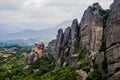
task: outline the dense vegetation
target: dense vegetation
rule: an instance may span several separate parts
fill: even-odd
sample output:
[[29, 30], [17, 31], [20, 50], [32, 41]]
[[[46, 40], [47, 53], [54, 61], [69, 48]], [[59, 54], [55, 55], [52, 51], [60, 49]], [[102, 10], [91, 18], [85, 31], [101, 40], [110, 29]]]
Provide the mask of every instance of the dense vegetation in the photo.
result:
[[81, 63], [79, 67], [81, 69], [87, 72], [87, 74], [90, 70], [88, 66], [89, 63], [86, 61], [84, 56], [82, 55], [83, 51], [81, 48], [78, 48], [77, 52], [79, 55], [79, 59]]
[[100, 72], [97, 64], [96, 65], [94, 59], [93, 61], [93, 71], [92, 72], [88, 74], [87, 80], [107, 80], [108, 79], [108, 75]]
[[75, 68], [69, 67], [62, 67], [64, 68], [60, 68], [52, 71], [40, 77], [41, 80], [76, 80], [76, 77], [77, 75], [74, 69]]
[[[4, 53], [1, 53], [1, 55], [6, 54], [12, 54], [6, 58], [5, 58], [2, 56], [0, 56], [0, 80], [76, 80], [76, 75], [77, 75], [74, 69], [75, 68], [69, 67], [65, 67], [54, 70], [55, 66], [55, 62], [53, 58], [50, 54], [47, 54], [40, 58], [34, 62], [30, 64], [30, 66], [29, 70], [23, 70], [24, 66], [24, 58], [23, 53], [25, 52], [29, 52], [29, 50], [25, 48], [17, 46], [10, 46], [12, 47], [8, 47], [0, 48], [0, 50]], [[10, 52], [4, 51], [4, 52], [1, 50], [12, 48], [15, 47], [16, 49]]]
[[[21, 71], [24, 65], [24, 56], [21, 54], [25, 52], [25, 51], [29, 51], [30, 50], [21, 47], [15, 46], [14, 47], [17, 48], [13, 51], [9, 52], [5, 52], [5, 51], [1, 53], [0, 52], [1, 55], [0, 58], [0, 80], [4, 80], [9, 77], [10, 78], [14, 75], [19, 75], [23, 73]], [[11, 56], [4, 58], [3, 56], [2, 58], [2, 53], [3, 55], [7, 54], [5, 55], [9, 55]], [[6, 49], [11, 47], [4, 47], [6, 48]], [[14, 46], [10, 46], [12, 47]]]
[[47, 56], [49, 57], [42, 56], [44, 57], [39, 58], [37, 61], [30, 64], [30, 69], [31, 71], [37, 69], [39, 69], [39, 71], [35, 73], [35, 76], [40, 76], [48, 72], [49, 72], [54, 69], [55, 65], [53, 57], [50, 55]]

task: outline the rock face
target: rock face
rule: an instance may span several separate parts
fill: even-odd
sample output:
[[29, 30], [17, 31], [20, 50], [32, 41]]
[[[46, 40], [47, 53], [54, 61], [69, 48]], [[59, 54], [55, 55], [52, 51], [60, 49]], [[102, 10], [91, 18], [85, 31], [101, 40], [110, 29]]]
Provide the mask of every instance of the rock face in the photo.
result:
[[101, 6], [97, 3], [94, 3], [91, 7], [90, 5], [86, 11], [85, 11], [80, 23], [80, 34], [81, 38], [80, 42], [81, 46], [84, 51], [83, 54], [88, 62], [89, 62], [89, 68], [92, 68], [93, 64], [93, 58], [94, 60], [98, 52], [99, 55], [99, 51], [100, 49], [102, 44], [103, 32], [103, 17], [104, 16], [100, 15], [100, 10], [102, 10]]
[[110, 13], [107, 21], [107, 25], [105, 33], [106, 41], [106, 47], [108, 48], [112, 46], [117, 43], [120, 43], [120, 33], [119, 35], [120, 29], [120, 0], [114, 0], [114, 2], [111, 6], [110, 9]]
[[69, 61], [71, 57], [76, 50], [77, 46], [76, 47], [77, 43], [77, 38], [79, 34], [79, 30], [78, 23], [77, 19], [74, 19], [71, 26], [66, 28], [64, 34], [63, 31], [64, 30], [60, 29], [59, 28], [58, 33], [56, 41], [53, 41], [49, 43], [48, 47], [49, 49], [47, 50], [51, 50], [50, 53], [55, 55], [52, 55], [55, 57], [56, 67], [57, 68], [62, 67], [60, 66], [70, 65], [72, 64], [68, 62], [71, 62]]
[[64, 30], [60, 29], [59, 28], [57, 37], [56, 41], [56, 45], [55, 48], [56, 46], [55, 50], [56, 54], [55, 58], [56, 68], [62, 67], [61, 66], [61, 57], [62, 57], [61, 53], [61, 49], [63, 38], [63, 31]]
[[87, 76], [87, 73], [85, 71], [81, 70], [76, 70], [77, 75], [78, 73], [77, 80], [86, 80]]
[[48, 50], [48, 52], [55, 58], [56, 57], [55, 54], [56, 56], [55, 50], [56, 46], [55, 48], [56, 44], [56, 40], [51, 40], [53, 41], [49, 42], [48, 47], [47, 46]]
[[99, 14], [99, 10], [100, 10], [102, 9], [98, 3], [95, 3], [87, 9], [84, 14], [81, 21], [80, 26], [81, 27], [80, 30], [81, 34], [80, 32], [81, 38], [81, 45], [83, 49], [86, 49], [91, 56], [94, 55], [99, 51], [101, 44], [103, 32], [103, 17]]
[[32, 48], [31, 52], [29, 53], [24, 53], [25, 59], [24, 60], [25, 70], [29, 68], [29, 64], [36, 61], [38, 58], [43, 56], [44, 45], [41, 41], [41, 44], [35, 44]]
[[32, 48], [32, 52], [34, 52], [40, 56], [41, 57], [43, 55], [44, 45], [42, 42], [39, 44], [35, 44]]
[[76, 47], [77, 43], [77, 38], [79, 35], [78, 36], [79, 32], [78, 29], [79, 31], [78, 23], [77, 19], [74, 19], [72, 24], [71, 27], [71, 41], [70, 54], [71, 55], [76, 51], [77, 45]]
[[109, 80], [119, 80], [120, 78], [120, 71], [116, 73], [114, 75], [108, 79]]
[[100, 52], [96, 55], [95, 64], [97, 64], [99, 67], [100, 72], [103, 72], [103, 63], [105, 59], [105, 57], [104, 52]]
[[79, 69], [80, 64], [79, 59], [78, 61], [79, 55], [77, 54], [73, 54], [69, 59], [69, 65], [75, 68], [75, 69]]
[[108, 72], [110, 73], [114, 73], [115, 69], [118, 67], [120, 67], [120, 43], [119, 45], [120, 41], [120, 0], [114, 0], [114, 3], [111, 5], [110, 10], [110, 11], [107, 22], [107, 26], [105, 30], [106, 45], [107, 51], [106, 49], [106, 53], [108, 68]]
[[30, 52], [28, 55], [26, 52], [24, 62], [25, 66], [29, 65], [30, 63], [36, 61], [37, 60], [39, 55], [34, 52]]
[[115, 69], [119, 67], [120, 67], [120, 44], [118, 44], [111, 47], [112, 48], [107, 49], [106, 54], [108, 67], [108, 72], [110, 73], [114, 73]]
[[68, 46], [66, 45], [70, 44], [71, 34], [71, 27], [67, 27], [65, 30], [64, 35], [62, 46]]

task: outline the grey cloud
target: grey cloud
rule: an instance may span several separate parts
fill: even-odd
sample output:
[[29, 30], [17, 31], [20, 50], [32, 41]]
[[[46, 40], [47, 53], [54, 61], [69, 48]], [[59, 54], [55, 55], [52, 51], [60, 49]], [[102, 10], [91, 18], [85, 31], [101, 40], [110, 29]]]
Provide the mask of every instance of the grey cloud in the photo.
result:
[[16, 10], [21, 9], [21, 7], [24, 2], [24, 0], [0, 0], [0, 10]]
[[79, 18], [81, 18], [83, 14], [85, 9], [90, 5], [95, 2], [99, 2], [102, 6], [104, 8], [109, 8], [109, 6], [113, 1], [114, 0], [110, 0], [106, 2], [105, 0], [44, 0], [44, 2], [42, 3], [38, 2], [34, 2], [39, 0], [0, 0], [0, 24], [4, 24], [16, 27], [19, 27], [24, 29], [28, 28], [37, 29], [49, 28], [48, 27], [54, 26], [66, 20], [71, 20], [75, 18], [81, 19]]

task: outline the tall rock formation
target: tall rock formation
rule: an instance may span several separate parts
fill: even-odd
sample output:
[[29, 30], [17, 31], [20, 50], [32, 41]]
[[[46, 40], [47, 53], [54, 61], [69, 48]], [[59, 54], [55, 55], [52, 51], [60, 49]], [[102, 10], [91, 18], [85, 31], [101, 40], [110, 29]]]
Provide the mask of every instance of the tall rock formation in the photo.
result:
[[55, 60], [56, 54], [55, 50], [56, 46], [56, 40], [57, 39], [53, 40], [50, 42], [49, 43], [47, 47], [48, 49], [48, 53], [50, 53], [54, 58]]
[[119, 35], [120, 29], [120, 0], [114, 0], [114, 2], [110, 7], [110, 13], [108, 17], [106, 31], [105, 32], [106, 36], [105, 34], [106, 38], [106, 47], [108, 48], [118, 43], [120, 43], [120, 33]]
[[120, 67], [120, 0], [114, 0], [114, 3], [111, 5], [110, 10], [110, 11], [107, 22], [107, 26], [105, 30], [106, 45], [107, 51], [106, 49], [106, 53], [108, 68], [108, 72], [110, 73], [114, 73], [115, 69], [119, 67]]
[[65, 29], [63, 41], [62, 43], [62, 46], [66, 46], [66, 45], [70, 44], [71, 34], [71, 27], [68, 27]]
[[[53, 44], [57, 43], [55, 44], [57, 45], [52, 45], [51, 42], [50, 42], [48, 46], [48, 50], [53, 50], [51, 51], [52, 53], [51, 54], [55, 53], [54, 58], [55, 56], [56, 68], [58, 68], [62, 66], [71, 65], [71, 60], [69, 60], [74, 53], [76, 52], [77, 46], [76, 47], [77, 43], [77, 38], [79, 34], [79, 30], [78, 23], [77, 19], [74, 19], [71, 26], [66, 28], [64, 34], [63, 31], [64, 30], [60, 29], [59, 28], [58, 33], [56, 41], [55, 40]], [[51, 49], [51, 46], [54, 46], [55, 47]]]
[[86, 11], [85, 11], [83, 16], [81, 20], [80, 26], [80, 30], [81, 34], [80, 32], [81, 38], [81, 46], [84, 50], [85, 48], [87, 52], [84, 53], [87, 53], [87, 55], [90, 54], [89, 56], [93, 56], [97, 53], [98, 53], [100, 48], [102, 39], [103, 31], [103, 16], [101, 16], [99, 12], [102, 8], [101, 7], [98, 3], [94, 3], [91, 7], [90, 5]]
[[56, 68], [62, 67], [61, 66], [61, 59], [62, 55], [61, 54], [61, 50], [63, 39], [63, 31], [64, 30], [60, 29], [59, 28], [57, 37], [56, 41], [56, 45], [54, 46], [56, 46], [55, 50], [56, 54], [55, 58]]
[[77, 30], [79, 30], [78, 23], [77, 19], [74, 19], [72, 24], [71, 27], [71, 41], [70, 54], [71, 55], [76, 51], [77, 47], [76, 44], [77, 46], [77, 37], [79, 37], [78, 33], [79, 35], [79, 31]]
[[[103, 33], [103, 17], [100, 13], [101, 9], [102, 10], [101, 6], [97, 3], [94, 3], [91, 7], [90, 5], [86, 11], [85, 11], [80, 23], [80, 36], [81, 38], [80, 43], [81, 47], [84, 51], [83, 52], [83, 56], [84, 54], [85, 58], [89, 63], [89, 68], [92, 69], [93, 67], [93, 63], [94, 65], [93, 61], [99, 53], [99, 51], [102, 45]], [[102, 64], [97, 64], [100, 65]], [[100, 63], [102, 63], [101, 61]]]

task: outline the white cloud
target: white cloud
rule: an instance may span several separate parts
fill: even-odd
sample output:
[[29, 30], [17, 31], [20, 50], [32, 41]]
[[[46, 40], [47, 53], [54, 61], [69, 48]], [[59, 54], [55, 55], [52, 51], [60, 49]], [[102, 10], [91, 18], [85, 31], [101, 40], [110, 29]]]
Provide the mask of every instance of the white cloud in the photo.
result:
[[58, 24], [59, 23], [65, 20], [70, 20], [75, 18], [79, 18], [80, 19], [83, 14], [84, 10], [90, 5], [95, 2], [99, 2], [100, 4], [104, 8], [109, 8], [109, 6], [113, 1], [114, 0], [110, 0], [106, 2], [105, 0], [0, 0], [0, 24], [4, 24], [9, 25], [16, 27], [24, 28], [41, 29], [51, 27]]
[[34, 9], [32, 8], [36, 9], [39, 9], [45, 2], [46, 4], [46, 0], [26, 0], [25, 3], [24, 3], [22, 8], [25, 9], [23, 8], [28, 9]]

